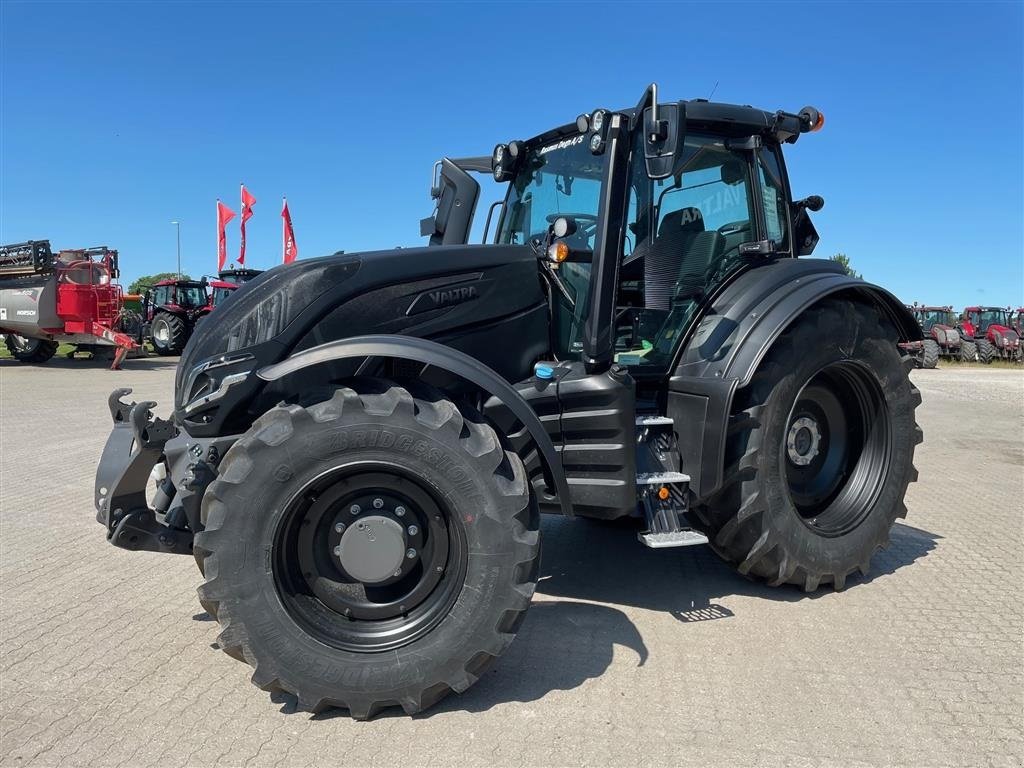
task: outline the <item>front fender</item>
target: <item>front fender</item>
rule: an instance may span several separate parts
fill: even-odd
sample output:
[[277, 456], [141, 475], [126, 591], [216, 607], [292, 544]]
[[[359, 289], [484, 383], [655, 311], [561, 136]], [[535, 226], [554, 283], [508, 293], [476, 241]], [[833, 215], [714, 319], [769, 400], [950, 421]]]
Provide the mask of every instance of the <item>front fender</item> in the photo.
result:
[[896, 329], [895, 343], [922, 341], [921, 328], [902, 302], [883, 288], [846, 275], [840, 266], [826, 259], [784, 259], [743, 273], [706, 307], [694, 331], [684, 344], [670, 383], [670, 413], [679, 427], [684, 471], [691, 475], [691, 488], [698, 498], [705, 498], [721, 487], [728, 420], [736, 390], [748, 385], [768, 350], [799, 315], [828, 296], [872, 304]]
[[257, 370], [257, 376], [264, 381], [272, 382], [305, 369], [338, 360], [358, 358], [391, 358], [407, 360], [442, 369], [476, 386], [501, 401], [527, 429], [541, 454], [546, 472], [557, 493], [563, 514], [572, 517], [572, 507], [568, 485], [557, 451], [539, 418], [524, 398], [499, 374], [473, 357], [450, 347], [419, 337], [393, 335], [364, 335], [327, 343], [299, 352], [284, 360]]

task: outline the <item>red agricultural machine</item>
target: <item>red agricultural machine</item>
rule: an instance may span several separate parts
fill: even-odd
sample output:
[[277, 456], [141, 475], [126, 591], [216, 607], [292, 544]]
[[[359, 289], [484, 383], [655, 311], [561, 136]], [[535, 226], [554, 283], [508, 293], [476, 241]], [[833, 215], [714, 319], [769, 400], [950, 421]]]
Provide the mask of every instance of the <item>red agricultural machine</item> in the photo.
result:
[[1024, 362], [1020, 333], [1011, 327], [1011, 313], [1007, 307], [965, 307], [961, 318], [960, 329], [965, 339], [973, 339], [977, 345], [979, 361], [989, 363], [993, 359], [1001, 359], [1017, 362]]
[[1010, 314], [1010, 327], [1017, 333], [1020, 338], [1024, 339], [1024, 307], [1013, 310]]
[[138, 314], [125, 309], [121, 287], [115, 281], [119, 275], [117, 251], [103, 246], [84, 249], [72, 249], [53, 254], [49, 241], [41, 240], [0, 246], [0, 331], [12, 356], [21, 362], [40, 363], [50, 360], [61, 343], [76, 345], [76, 350], [111, 357], [114, 369], [119, 367], [126, 354], [139, 348], [135, 338], [140, 322]]
[[219, 279], [185, 280], [164, 280], [155, 284], [146, 292], [143, 302], [143, 313], [147, 322], [142, 334], [149, 337], [156, 352], [161, 355], [177, 355], [181, 353], [198, 323], [218, 306], [242, 284], [259, 274], [260, 270], [235, 269], [221, 271]]
[[915, 304], [908, 307], [922, 328], [924, 339], [919, 342], [912, 342], [903, 346], [914, 356], [916, 367], [923, 368], [935, 368], [940, 357], [973, 362], [977, 357], [977, 347], [973, 341], [962, 337], [957, 327], [956, 318], [951, 307], [926, 306]]

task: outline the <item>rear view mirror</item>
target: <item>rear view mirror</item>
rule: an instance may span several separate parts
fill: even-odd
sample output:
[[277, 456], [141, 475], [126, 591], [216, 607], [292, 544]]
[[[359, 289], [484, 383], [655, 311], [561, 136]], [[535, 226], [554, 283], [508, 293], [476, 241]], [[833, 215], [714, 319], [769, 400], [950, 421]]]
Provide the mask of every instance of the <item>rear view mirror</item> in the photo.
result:
[[674, 104], [662, 105], [652, 104], [644, 110], [643, 119], [645, 157], [648, 176], [655, 180], [680, 175], [684, 159], [685, 126], [686, 122], [685, 101]]

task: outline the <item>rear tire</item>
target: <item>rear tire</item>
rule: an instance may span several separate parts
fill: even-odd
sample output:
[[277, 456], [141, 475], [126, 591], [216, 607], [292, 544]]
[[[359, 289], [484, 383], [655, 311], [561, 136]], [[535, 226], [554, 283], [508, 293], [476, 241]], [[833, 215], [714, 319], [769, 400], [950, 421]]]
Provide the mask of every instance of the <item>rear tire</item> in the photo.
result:
[[157, 312], [153, 319], [151, 327], [151, 338], [154, 349], [161, 356], [180, 355], [186, 344], [190, 335], [188, 326], [181, 316], [167, 312]]
[[5, 338], [5, 344], [9, 352], [14, 358], [23, 363], [38, 364], [46, 362], [56, 354], [59, 344], [51, 340], [28, 338], [9, 333]]
[[975, 362], [978, 358], [978, 352], [977, 347], [974, 342], [965, 340], [962, 341], [959, 353], [959, 359], [963, 362]]
[[940, 349], [938, 343], [932, 339], [925, 339], [923, 342], [922, 367], [928, 369], [933, 369], [937, 366], [940, 354]]
[[996, 351], [993, 345], [986, 339], [978, 339], [976, 343], [978, 354], [978, 360], [985, 364], [989, 364], [996, 355]]
[[921, 395], [908, 379], [911, 357], [901, 356], [894, 342], [895, 330], [885, 324], [873, 307], [827, 299], [803, 314], [771, 348], [749, 386], [737, 393], [729, 431], [724, 488], [698, 511], [715, 551], [746, 575], [777, 585], [796, 584], [808, 592], [830, 582], [839, 591], [855, 569], [867, 574], [872, 555], [887, 543], [894, 520], [905, 517], [904, 497], [908, 484], [918, 478], [913, 465], [914, 448], [923, 436], [913, 417]]
[[352, 717], [363, 719], [392, 704], [413, 715], [453, 691], [464, 692], [511, 643], [530, 603], [537, 580], [540, 548], [538, 511], [520, 458], [503, 447], [498, 435], [473, 412], [462, 410], [438, 393], [420, 388], [415, 397], [405, 388], [370, 379], [312, 406], [281, 405], [264, 414], [228, 451], [202, 502], [203, 531], [196, 536], [195, 555], [206, 580], [199, 590], [201, 603], [222, 626], [218, 642], [225, 652], [256, 667], [251, 680], [264, 690], [294, 693], [301, 709], [316, 712], [331, 706], [347, 708]]

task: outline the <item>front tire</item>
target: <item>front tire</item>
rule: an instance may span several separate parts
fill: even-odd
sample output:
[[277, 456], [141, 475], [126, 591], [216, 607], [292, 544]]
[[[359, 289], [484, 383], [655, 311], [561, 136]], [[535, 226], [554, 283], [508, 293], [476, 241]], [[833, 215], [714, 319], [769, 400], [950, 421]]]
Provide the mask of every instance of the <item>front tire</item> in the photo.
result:
[[926, 369], [933, 369], [937, 367], [940, 354], [940, 349], [938, 343], [932, 339], [925, 339], [923, 342], [922, 367]]
[[961, 362], [975, 362], [978, 358], [978, 352], [977, 347], [973, 341], [964, 340], [961, 344], [959, 355]]
[[154, 317], [151, 327], [151, 338], [154, 349], [160, 356], [180, 355], [188, 340], [189, 332], [188, 326], [182, 317], [168, 312], [158, 312]]
[[989, 364], [996, 355], [995, 347], [985, 338], [976, 340], [976, 344], [978, 353], [978, 360], [982, 363]]
[[59, 344], [51, 340], [30, 338], [10, 334], [5, 337], [5, 344], [10, 354], [19, 361], [25, 363], [38, 364], [46, 362], [56, 354]]
[[893, 341], [895, 334], [872, 307], [827, 299], [801, 316], [771, 348], [749, 386], [737, 393], [727, 446], [727, 469], [723, 489], [698, 511], [715, 551], [746, 575], [777, 585], [794, 583], [809, 592], [828, 582], [840, 591], [854, 569], [866, 574], [873, 554], [887, 543], [893, 522], [907, 514], [903, 499], [909, 482], [918, 478], [913, 463], [914, 446], [923, 438], [913, 416], [921, 398], [907, 374], [911, 359], [902, 357]]
[[223, 627], [217, 642], [228, 654], [255, 667], [253, 682], [265, 690], [295, 694], [301, 709], [316, 712], [330, 706], [347, 708], [352, 716], [363, 720], [385, 706], [399, 705], [410, 715], [431, 705], [452, 691], [464, 692], [510, 644], [529, 605], [537, 581], [540, 547], [538, 514], [520, 457], [504, 448], [497, 434], [479, 416], [424, 388], [414, 396], [406, 388], [370, 380], [312, 406], [282, 405], [263, 415], [227, 453], [201, 504], [205, 531], [196, 536], [195, 554], [206, 579], [199, 591], [202, 604]]

